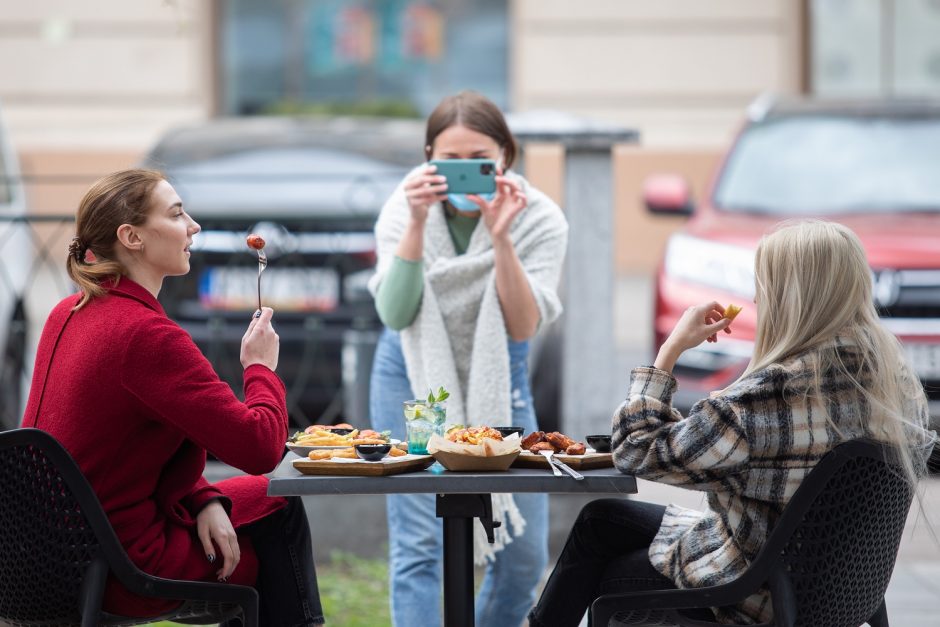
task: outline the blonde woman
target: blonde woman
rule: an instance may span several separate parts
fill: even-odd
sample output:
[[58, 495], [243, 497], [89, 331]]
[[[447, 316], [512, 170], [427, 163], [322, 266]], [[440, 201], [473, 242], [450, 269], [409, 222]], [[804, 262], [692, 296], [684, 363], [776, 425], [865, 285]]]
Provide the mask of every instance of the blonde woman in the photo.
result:
[[[677, 383], [670, 372], [682, 352], [705, 341], [718, 341], [720, 331], [731, 332], [722, 306], [714, 302], [687, 309], [660, 350], [653, 366], [634, 369], [628, 396], [613, 418], [613, 448], [616, 467], [626, 473], [707, 493], [705, 512], [626, 500], [598, 500], [583, 508], [539, 603], [530, 614], [530, 626], [577, 626], [593, 598], [608, 592], [717, 585], [737, 578], [759, 551], [791, 496], [815, 464], [838, 443], [855, 438], [872, 438], [897, 445], [907, 477], [913, 484], [924, 472], [935, 434], [927, 430], [927, 400], [895, 337], [882, 327], [873, 305], [871, 275], [861, 243], [849, 228], [826, 221], [802, 221], [784, 224], [761, 241], [755, 257], [757, 328], [754, 354], [748, 368], [733, 385], [696, 404], [685, 418], [670, 405]], [[772, 612], [767, 590], [751, 596], [740, 606], [701, 610], [701, 618], [742, 623], [770, 621]]]

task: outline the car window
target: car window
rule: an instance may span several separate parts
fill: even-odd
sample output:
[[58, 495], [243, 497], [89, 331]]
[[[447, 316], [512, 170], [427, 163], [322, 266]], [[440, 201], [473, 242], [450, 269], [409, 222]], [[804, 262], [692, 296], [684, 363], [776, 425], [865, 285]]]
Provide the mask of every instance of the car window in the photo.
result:
[[754, 124], [746, 129], [733, 149], [716, 188], [714, 204], [725, 211], [776, 214], [792, 216], [894, 211], [940, 211], [940, 118], [836, 117], [811, 117], [802, 116]]

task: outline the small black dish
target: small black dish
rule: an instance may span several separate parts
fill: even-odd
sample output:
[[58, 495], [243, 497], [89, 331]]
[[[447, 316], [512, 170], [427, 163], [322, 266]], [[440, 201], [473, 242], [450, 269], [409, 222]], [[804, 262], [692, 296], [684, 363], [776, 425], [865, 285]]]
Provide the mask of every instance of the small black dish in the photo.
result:
[[521, 438], [524, 428], [519, 426], [498, 426], [493, 428], [497, 431], [505, 438], [509, 436], [514, 433], [518, 434]]
[[361, 444], [355, 445], [356, 454], [360, 458], [366, 461], [378, 461], [384, 458], [389, 452], [391, 448], [391, 444], [385, 443], [387, 444]]
[[347, 428], [334, 428], [329, 430], [332, 433], [338, 435], [347, 435], [351, 433], [355, 429]]
[[611, 448], [611, 435], [587, 435], [586, 440], [591, 447], [596, 451], [602, 453], [610, 452]]

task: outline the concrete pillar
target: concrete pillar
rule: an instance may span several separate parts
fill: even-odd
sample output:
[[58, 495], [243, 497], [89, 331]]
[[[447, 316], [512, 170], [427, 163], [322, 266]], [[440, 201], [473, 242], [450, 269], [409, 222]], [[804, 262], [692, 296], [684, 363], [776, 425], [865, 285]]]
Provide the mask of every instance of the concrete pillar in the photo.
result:
[[564, 198], [562, 205], [569, 223], [569, 242], [562, 282], [562, 292], [565, 311], [562, 321], [562, 348], [560, 394], [560, 429], [579, 439], [586, 434], [609, 431], [610, 418], [622, 395], [617, 383], [617, 356], [613, 325], [614, 266], [613, 244], [614, 226], [613, 169], [611, 150], [615, 144], [638, 143], [639, 137], [637, 131], [598, 123], [559, 112], [533, 112], [509, 116], [510, 126], [520, 142], [550, 142], [560, 144], [565, 150]]

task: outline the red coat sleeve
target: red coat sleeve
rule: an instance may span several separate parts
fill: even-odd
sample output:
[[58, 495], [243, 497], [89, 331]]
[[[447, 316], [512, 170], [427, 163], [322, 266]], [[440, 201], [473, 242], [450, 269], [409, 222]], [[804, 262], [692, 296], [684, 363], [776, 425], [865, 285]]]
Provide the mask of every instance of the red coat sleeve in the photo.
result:
[[244, 373], [245, 402], [241, 402], [226, 383], [222, 382], [188, 334], [174, 322], [162, 316], [153, 316], [140, 325], [124, 348], [121, 372], [121, 385], [149, 409], [154, 418], [176, 427], [189, 439], [224, 462], [251, 474], [262, 474], [273, 470], [283, 455], [288, 423], [285, 386], [270, 369], [260, 365], [251, 365]]
[[195, 518], [208, 502], [214, 499], [218, 499], [230, 516], [232, 508], [231, 499], [227, 496], [217, 487], [209, 483], [204, 477], [200, 477], [190, 493], [182, 499], [182, 503], [194, 518]]

